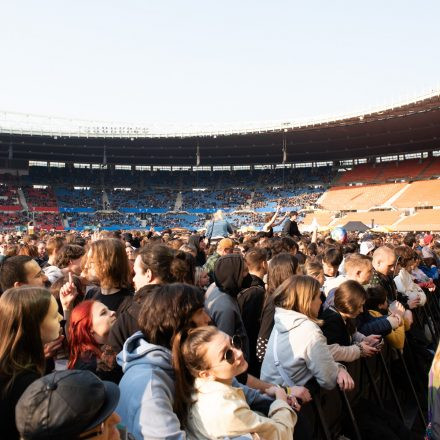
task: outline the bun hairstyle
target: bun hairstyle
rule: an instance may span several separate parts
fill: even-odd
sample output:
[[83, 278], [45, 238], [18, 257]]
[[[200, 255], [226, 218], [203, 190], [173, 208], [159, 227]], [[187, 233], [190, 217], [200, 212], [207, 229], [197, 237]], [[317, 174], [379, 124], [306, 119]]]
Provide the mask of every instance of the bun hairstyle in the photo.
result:
[[140, 260], [140, 264], [144, 273], [148, 270], [152, 271], [153, 276], [158, 279], [158, 284], [167, 284], [175, 282], [184, 282], [190, 284], [194, 284], [195, 272], [195, 264], [194, 257], [182, 251], [177, 251], [163, 244], [153, 244], [140, 249], [138, 253]]
[[196, 402], [191, 399], [195, 390], [194, 383], [200, 371], [207, 369], [209, 367], [206, 363], [204, 358], [206, 351], [201, 348], [211, 341], [213, 337], [220, 332], [215, 326], [207, 326], [189, 329], [184, 329], [175, 336], [172, 347], [172, 361], [175, 374], [175, 396], [173, 408], [179, 419], [183, 428], [187, 426], [187, 418], [190, 407]]

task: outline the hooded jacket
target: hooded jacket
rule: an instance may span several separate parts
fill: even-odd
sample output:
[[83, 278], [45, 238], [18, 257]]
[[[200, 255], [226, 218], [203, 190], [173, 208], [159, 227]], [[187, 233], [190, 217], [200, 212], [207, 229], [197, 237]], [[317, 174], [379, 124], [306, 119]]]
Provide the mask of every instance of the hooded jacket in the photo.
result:
[[421, 287], [416, 284], [413, 280], [411, 275], [406, 269], [402, 268], [399, 273], [394, 279], [397, 289], [401, 293], [406, 296], [410, 299], [419, 298], [420, 300], [420, 306], [423, 306], [426, 302], [426, 295]]
[[241, 256], [236, 254], [232, 254], [220, 257], [215, 266], [214, 273], [215, 283], [210, 286], [205, 295], [205, 306], [211, 318], [216, 326], [222, 331], [231, 336], [237, 335], [241, 338], [243, 350], [246, 360], [249, 360], [249, 342], [237, 300], [237, 296], [241, 290], [244, 277], [244, 262]]
[[120, 415], [122, 422], [137, 440], [146, 439], [155, 439], [182, 440], [186, 438], [185, 433], [180, 428], [180, 423], [176, 415], [173, 411], [174, 394], [175, 392], [174, 375], [171, 363], [171, 351], [164, 347], [148, 343], [144, 338], [140, 330], [130, 337], [124, 344], [122, 352], [117, 355], [117, 362], [122, 368], [124, 374], [119, 385], [120, 391], [120, 400], [115, 411]]
[[315, 378], [320, 386], [326, 389], [331, 389], [335, 388], [340, 365], [334, 361], [328, 347], [326, 339], [318, 325], [311, 320], [307, 316], [297, 312], [276, 307], [275, 312], [274, 327], [269, 340], [261, 371], [261, 379], [270, 383], [285, 385], [278, 369], [275, 364], [274, 353], [274, 338], [275, 330], [278, 330], [277, 352], [279, 361], [286, 374], [290, 377], [295, 385], [304, 386], [310, 379]]

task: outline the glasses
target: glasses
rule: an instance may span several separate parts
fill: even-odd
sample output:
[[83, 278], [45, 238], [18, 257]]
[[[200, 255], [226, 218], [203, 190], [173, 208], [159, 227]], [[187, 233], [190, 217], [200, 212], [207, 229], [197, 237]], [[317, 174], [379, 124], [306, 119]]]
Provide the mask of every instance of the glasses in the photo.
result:
[[[242, 348], [242, 343], [241, 339], [238, 335], [234, 335], [230, 340], [231, 347], [226, 350], [223, 356], [222, 362], [223, 361], [225, 361], [232, 365], [233, 365], [236, 359], [234, 349], [239, 350], [243, 349]], [[222, 364], [217, 364], [217, 365], [210, 367], [212, 368], [216, 367], [221, 365]]]

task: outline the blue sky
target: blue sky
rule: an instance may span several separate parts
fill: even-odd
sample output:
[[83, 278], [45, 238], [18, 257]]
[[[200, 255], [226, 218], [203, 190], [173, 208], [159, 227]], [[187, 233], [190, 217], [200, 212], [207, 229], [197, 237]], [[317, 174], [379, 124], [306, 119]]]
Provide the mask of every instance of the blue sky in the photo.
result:
[[440, 2], [436, 1], [323, 1], [173, 0], [86, 0], [0, 0], [1, 28], [0, 110], [12, 111], [78, 118], [148, 123], [192, 123], [286, 120], [339, 114], [381, 105], [438, 88], [440, 84]]

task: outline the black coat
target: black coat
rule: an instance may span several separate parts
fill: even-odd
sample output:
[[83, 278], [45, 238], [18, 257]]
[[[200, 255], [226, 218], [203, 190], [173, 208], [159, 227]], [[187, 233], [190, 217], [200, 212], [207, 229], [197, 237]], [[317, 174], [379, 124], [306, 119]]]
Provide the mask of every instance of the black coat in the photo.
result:
[[261, 365], [257, 359], [256, 352], [257, 340], [261, 322], [261, 318], [265, 296], [265, 290], [263, 280], [252, 274], [252, 283], [250, 287], [241, 291], [237, 298], [243, 322], [248, 336], [250, 349], [249, 356], [249, 365], [248, 372], [256, 377], [260, 377], [260, 369]]

